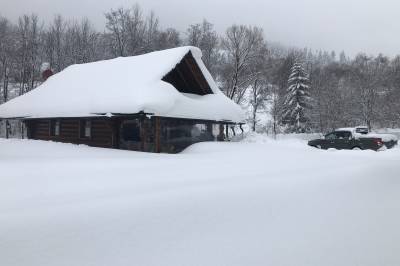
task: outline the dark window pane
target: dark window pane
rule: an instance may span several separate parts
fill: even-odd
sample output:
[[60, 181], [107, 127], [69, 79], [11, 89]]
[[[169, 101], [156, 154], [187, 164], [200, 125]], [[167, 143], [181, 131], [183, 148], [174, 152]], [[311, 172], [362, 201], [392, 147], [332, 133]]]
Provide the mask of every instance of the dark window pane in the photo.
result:
[[344, 139], [350, 139], [351, 137], [351, 133], [349, 132], [344, 132]]
[[368, 134], [369, 133], [369, 129], [366, 127], [358, 127], [360, 128], [356, 128], [356, 132], [362, 134]]
[[340, 132], [336, 132], [336, 135], [338, 139], [349, 139], [351, 135], [351, 133], [346, 131], [338, 131]]
[[141, 141], [140, 130], [138, 123], [134, 122], [131, 122], [123, 124], [122, 133], [123, 139], [126, 141], [132, 141], [139, 142]]
[[331, 134], [327, 134], [325, 138], [325, 139], [330, 140], [336, 139], [336, 134], [334, 133], [329, 133]]
[[170, 119], [162, 121], [162, 132], [161, 136], [162, 150], [169, 152], [177, 152], [181, 151], [192, 144], [199, 142], [206, 141], [214, 141], [213, 130], [212, 123], [196, 123], [195, 121], [187, 120]]

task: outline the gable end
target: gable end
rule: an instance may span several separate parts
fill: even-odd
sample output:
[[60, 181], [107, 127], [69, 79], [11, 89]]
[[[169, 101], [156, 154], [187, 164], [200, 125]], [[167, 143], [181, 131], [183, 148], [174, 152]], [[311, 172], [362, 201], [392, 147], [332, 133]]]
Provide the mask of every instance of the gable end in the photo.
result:
[[162, 80], [174, 86], [179, 92], [184, 93], [189, 93], [193, 94], [202, 95], [213, 94], [211, 88], [198, 65], [191, 52], [188, 52], [184, 57], [178, 65], [162, 78]]

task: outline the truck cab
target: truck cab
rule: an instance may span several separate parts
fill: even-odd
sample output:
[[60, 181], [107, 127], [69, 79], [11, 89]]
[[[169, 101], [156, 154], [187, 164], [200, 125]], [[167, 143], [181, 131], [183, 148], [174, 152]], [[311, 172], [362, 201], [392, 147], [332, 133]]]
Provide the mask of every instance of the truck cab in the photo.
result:
[[349, 131], [336, 131], [334, 132], [329, 133], [321, 140], [324, 140], [320, 142], [322, 143], [321, 147], [326, 149], [330, 148], [343, 149], [347, 149], [354, 144], [354, 140], [351, 132]]

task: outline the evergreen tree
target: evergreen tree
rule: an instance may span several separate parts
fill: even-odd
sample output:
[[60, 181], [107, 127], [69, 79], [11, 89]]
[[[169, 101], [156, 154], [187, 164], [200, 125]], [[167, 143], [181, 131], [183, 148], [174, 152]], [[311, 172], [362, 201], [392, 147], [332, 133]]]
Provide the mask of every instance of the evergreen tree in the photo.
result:
[[285, 97], [283, 107], [282, 120], [282, 124], [286, 126], [289, 133], [303, 133], [309, 130], [309, 119], [307, 116], [307, 110], [311, 108], [310, 100], [310, 91], [308, 74], [306, 72], [302, 64], [296, 61], [291, 69], [291, 73], [288, 80], [288, 88]]

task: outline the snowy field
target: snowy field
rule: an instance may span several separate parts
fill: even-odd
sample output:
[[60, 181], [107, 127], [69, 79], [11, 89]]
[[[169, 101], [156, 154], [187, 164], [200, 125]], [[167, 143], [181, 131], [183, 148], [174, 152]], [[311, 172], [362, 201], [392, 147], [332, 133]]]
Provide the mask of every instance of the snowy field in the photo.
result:
[[195, 145], [180, 155], [148, 154], [38, 141], [0, 139], [0, 266], [53, 266], [186, 265], [302, 265], [307, 266], [338, 265], [400, 266], [400, 148], [383, 152], [363, 151], [323, 151], [307, 147], [304, 141], [287, 139], [276, 141], [254, 136], [239, 143], [206, 143]]

